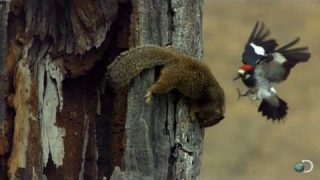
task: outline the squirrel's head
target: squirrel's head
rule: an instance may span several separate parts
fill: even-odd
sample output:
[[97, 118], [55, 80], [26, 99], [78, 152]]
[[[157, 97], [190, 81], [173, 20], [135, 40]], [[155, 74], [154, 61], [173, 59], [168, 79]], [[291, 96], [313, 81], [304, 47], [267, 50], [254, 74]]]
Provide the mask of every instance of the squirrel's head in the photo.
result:
[[200, 126], [203, 127], [207, 127], [212, 126], [218, 123], [222, 120], [224, 119], [225, 109], [225, 97], [223, 89], [218, 85], [213, 86], [215, 87], [209, 88], [212, 92], [210, 93], [213, 95], [207, 102], [202, 104], [199, 108], [199, 112], [196, 113], [197, 118], [200, 120]]
[[221, 108], [217, 108], [219, 109], [213, 109], [205, 111], [200, 109], [200, 111], [196, 113], [197, 118], [198, 118], [200, 123], [200, 127], [207, 127], [212, 126], [218, 123], [222, 120], [224, 119], [224, 113]]

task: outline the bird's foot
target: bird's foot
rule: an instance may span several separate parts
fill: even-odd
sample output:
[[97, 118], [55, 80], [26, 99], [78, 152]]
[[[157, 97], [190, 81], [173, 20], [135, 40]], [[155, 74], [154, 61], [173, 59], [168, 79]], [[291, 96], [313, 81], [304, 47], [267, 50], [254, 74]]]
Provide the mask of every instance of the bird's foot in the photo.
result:
[[236, 89], [238, 93], [237, 101], [238, 100], [242, 97], [247, 96], [248, 96], [249, 92], [248, 94], [248, 91], [244, 93], [241, 93], [240, 89], [238, 88]]
[[256, 96], [253, 96], [252, 99], [258, 101], [260, 99]]

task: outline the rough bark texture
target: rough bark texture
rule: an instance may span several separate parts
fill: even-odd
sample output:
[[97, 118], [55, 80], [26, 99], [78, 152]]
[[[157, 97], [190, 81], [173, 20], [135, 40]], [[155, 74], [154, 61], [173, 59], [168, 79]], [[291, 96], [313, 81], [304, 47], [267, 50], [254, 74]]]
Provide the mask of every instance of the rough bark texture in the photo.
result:
[[[159, 69], [145, 71], [135, 79], [131, 87], [115, 92], [107, 88], [105, 92], [101, 92], [100, 86], [107, 65], [122, 51], [143, 44], [170, 45], [192, 56], [202, 59], [202, 0], [136, 0], [132, 1], [122, 0], [94, 0], [90, 1], [80, 0], [13, 0], [10, 5], [7, 30], [0, 27], [0, 52], [1, 68], [0, 73], [4, 73], [4, 95], [0, 94], [0, 98], [4, 97], [6, 106], [4, 124], [0, 140], [0, 179], [102, 179], [106, 177], [116, 180], [121, 179], [199, 179], [204, 130], [200, 129], [198, 123], [190, 123], [188, 108], [177, 93], [157, 96], [151, 105], [144, 104], [144, 96], [147, 90], [156, 79]], [[0, 1], [0, 15], [8, 14], [5, 10]], [[0, 16], [1, 25], [6, 23], [5, 16]], [[2, 55], [8, 46], [8, 56]], [[8, 39], [2, 36], [8, 30]]]
[[5, 1], [1, 0], [0, 3], [0, 179], [5, 179], [6, 177], [7, 166], [6, 164], [7, 160], [7, 156], [3, 156], [9, 151], [9, 142], [8, 138], [4, 137], [3, 134], [5, 133], [5, 129], [9, 129], [4, 123], [5, 111], [4, 86], [6, 79], [4, 79], [5, 69], [6, 63], [5, 65], [7, 54], [7, 25], [8, 19], [9, 3]]
[[0, 78], [1, 76], [0, 81], [0, 132], [2, 128], [2, 124], [4, 120], [5, 109], [4, 94], [4, 79], [3, 79], [5, 72], [5, 64], [7, 53], [7, 26], [9, 7], [9, 3], [5, 1], [1, 0], [0, 3]]
[[[119, 169], [115, 169], [111, 178], [115, 180], [120, 179], [198, 179], [199, 177], [204, 132], [199, 127], [198, 123], [190, 123], [188, 108], [182, 101], [175, 102], [172, 96], [163, 95], [156, 98], [151, 106], [144, 103], [143, 99], [147, 90], [155, 80], [155, 70], [148, 70], [136, 78], [128, 95], [128, 105], [125, 129], [126, 137], [126, 146], [124, 154], [124, 172]], [[132, 46], [147, 44], [156, 44], [162, 46], [170, 43], [174, 47], [190, 55], [202, 59], [202, 54], [201, 24], [202, 16], [202, 1], [184, 0], [186, 1], [178, 0], [165, 1], [161, 0], [155, 1], [141, 0], [133, 2], [132, 23]]]

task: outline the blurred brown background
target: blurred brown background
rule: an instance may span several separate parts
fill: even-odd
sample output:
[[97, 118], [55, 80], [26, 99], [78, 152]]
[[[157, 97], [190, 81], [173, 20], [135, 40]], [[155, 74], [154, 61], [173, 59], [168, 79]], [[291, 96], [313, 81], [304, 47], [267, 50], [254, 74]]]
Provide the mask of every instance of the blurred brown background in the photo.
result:
[[[203, 33], [204, 31], [205, 60], [211, 67], [216, 77], [224, 88], [227, 100], [226, 109], [226, 117], [220, 124], [206, 130], [204, 152], [201, 173], [201, 179], [207, 180], [211, 179], [226, 180], [276, 180], [280, 179], [301, 180], [320, 180], [320, 100], [320, 14], [320, 1], [286, 0], [281, 1], [217, 0], [205, 0]], [[275, 86], [280, 96], [288, 102], [289, 108], [288, 115], [284, 123], [272, 123], [261, 116], [257, 111], [259, 103], [244, 97], [238, 102], [236, 88], [246, 90], [241, 81], [236, 82], [232, 81], [236, 74], [238, 68], [241, 64], [241, 56], [245, 43], [257, 20], [264, 21], [271, 32], [271, 36], [277, 39], [281, 46], [299, 36], [301, 40], [298, 46], [309, 46], [312, 57], [308, 63], [300, 64], [292, 71], [287, 81]], [[314, 162], [314, 171], [308, 174], [297, 174], [293, 169], [296, 162], [303, 159], [308, 159]]]

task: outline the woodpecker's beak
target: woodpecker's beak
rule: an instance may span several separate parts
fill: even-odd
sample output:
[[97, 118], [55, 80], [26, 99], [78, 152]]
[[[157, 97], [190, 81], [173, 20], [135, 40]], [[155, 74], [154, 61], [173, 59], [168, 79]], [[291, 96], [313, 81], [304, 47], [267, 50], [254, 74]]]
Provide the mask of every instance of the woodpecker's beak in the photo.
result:
[[245, 74], [245, 70], [244, 70], [240, 68], [239, 70], [238, 68], [238, 75], [232, 80], [234, 81], [238, 80], [240, 78]]
[[237, 76], [232, 80], [235, 81], [237, 80], [242, 77], [238, 74], [238, 76]]

